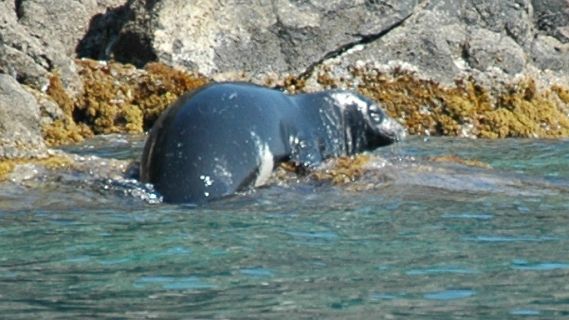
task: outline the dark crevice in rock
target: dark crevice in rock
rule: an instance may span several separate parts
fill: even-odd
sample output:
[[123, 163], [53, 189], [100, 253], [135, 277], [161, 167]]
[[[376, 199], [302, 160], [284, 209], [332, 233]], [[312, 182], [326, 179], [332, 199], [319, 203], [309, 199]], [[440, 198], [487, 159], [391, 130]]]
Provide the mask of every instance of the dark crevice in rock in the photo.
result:
[[47, 54], [41, 54], [39, 57], [44, 63], [46, 70], [50, 71], [54, 70], [55, 66], [53, 62]]
[[464, 62], [468, 64], [468, 67], [472, 68], [472, 66], [470, 62], [471, 58], [470, 51], [470, 43], [468, 38], [465, 42], [460, 45], [460, 49], [461, 57], [462, 58]]
[[144, 4], [145, 9], [149, 11], [149, 12], [152, 11], [155, 6], [160, 0], [146, 0], [145, 5]]
[[15, 0], [15, 11], [17, 19], [19, 20], [23, 17], [22, 4], [23, 0]]
[[[92, 18], [87, 32], [76, 48], [77, 55], [81, 58], [90, 58], [98, 60], [105, 60], [114, 59], [120, 62], [134, 64], [138, 66], [144, 66], [147, 62], [156, 60], [157, 58], [152, 48], [151, 40], [146, 37], [140, 32], [134, 32], [128, 29], [128, 25], [137, 18], [136, 17], [133, 7], [134, 0], [129, 0], [124, 5], [108, 10], [103, 14], [96, 15]], [[155, 5], [155, 1], [148, 1], [143, 4], [151, 7]]]
[[103, 14], [98, 14], [92, 17], [89, 26], [88, 30], [83, 38], [81, 39], [76, 48], [77, 55], [81, 58], [90, 58], [98, 60], [106, 60], [110, 58], [110, 54], [109, 49], [118, 36], [125, 24], [133, 19], [134, 15], [128, 2], [127, 4], [108, 10]]
[[403, 24], [412, 16], [416, 13], [413, 11], [405, 16], [400, 20], [394, 23], [383, 30], [377, 33], [369, 34], [353, 34], [353, 36], [358, 37], [358, 40], [347, 43], [341, 46], [336, 49], [325, 54], [322, 58], [308, 66], [303, 72], [299, 74], [297, 78], [303, 80], [308, 79], [316, 68], [327, 60], [335, 58], [341, 55], [347, 51], [359, 45], [363, 45], [371, 43], [383, 37]]
[[113, 57], [116, 61], [124, 63], [130, 63], [138, 67], [142, 67], [148, 63], [157, 60], [158, 58], [152, 47], [152, 40], [142, 34], [135, 32], [128, 31], [121, 34], [119, 39], [113, 47]]
[[[276, 30], [274, 33], [276, 34], [277, 38], [278, 39], [283, 39], [283, 37], [286, 33], [285, 29], [278, 13], [277, 6], [274, 0], [271, 1], [272, 9], [276, 19], [276, 23], [273, 25]], [[280, 51], [282, 53], [284, 53], [284, 42], [281, 40], [279, 41]], [[285, 55], [283, 58], [284, 58], [286, 64], [289, 65], [290, 63], [288, 56]]]

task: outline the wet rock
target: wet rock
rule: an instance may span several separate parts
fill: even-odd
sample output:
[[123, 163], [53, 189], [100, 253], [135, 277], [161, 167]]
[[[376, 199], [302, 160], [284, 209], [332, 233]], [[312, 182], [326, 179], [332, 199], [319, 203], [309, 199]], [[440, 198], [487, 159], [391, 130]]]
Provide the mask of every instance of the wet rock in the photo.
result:
[[0, 160], [5, 159], [28, 158], [45, 156], [47, 151], [43, 141], [39, 124], [40, 120], [39, 107], [34, 96], [24, 90], [18, 82], [10, 76], [4, 74], [0, 74]]

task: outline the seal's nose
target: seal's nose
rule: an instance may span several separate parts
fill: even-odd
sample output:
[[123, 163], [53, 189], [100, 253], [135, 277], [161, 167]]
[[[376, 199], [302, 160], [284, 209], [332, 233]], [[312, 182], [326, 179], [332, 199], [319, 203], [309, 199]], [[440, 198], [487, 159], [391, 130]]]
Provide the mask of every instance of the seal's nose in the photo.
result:
[[394, 142], [398, 142], [404, 140], [407, 135], [407, 133], [404, 127], [392, 118], [386, 117], [382, 123], [379, 129], [381, 134], [385, 136]]

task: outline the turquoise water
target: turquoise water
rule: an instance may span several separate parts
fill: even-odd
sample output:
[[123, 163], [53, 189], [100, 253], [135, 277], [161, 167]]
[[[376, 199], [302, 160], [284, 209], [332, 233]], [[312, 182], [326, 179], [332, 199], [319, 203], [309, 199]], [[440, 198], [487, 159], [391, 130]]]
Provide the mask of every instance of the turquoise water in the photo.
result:
[[[34, 184], [0, 186], [0, 318], [19, 319], [105, 318], [124, 319], [158, 318], [243, 319], [367, 319], [378, 318], [415, 319], [548, 319], [569, 317], [569, 140], [510, 140], [492, 141], [443, 138], [411, 139], [401, 145], [376, 151], [376, 163], [362, 179], [340, 187], [303, 178], [282, 182], [200, 208], [150, 203], [135, 195], [136, 182], [89, 182], [84, 175], [46, 179]], [[130, 159], [140, 152], [141, 140], [87, 144], [69, 150], [82, 155], [96, 154], [104, 157]], [[486, 163], [493, 168], [481, 168], [428, 160], [434, 157], [451, 155]]]

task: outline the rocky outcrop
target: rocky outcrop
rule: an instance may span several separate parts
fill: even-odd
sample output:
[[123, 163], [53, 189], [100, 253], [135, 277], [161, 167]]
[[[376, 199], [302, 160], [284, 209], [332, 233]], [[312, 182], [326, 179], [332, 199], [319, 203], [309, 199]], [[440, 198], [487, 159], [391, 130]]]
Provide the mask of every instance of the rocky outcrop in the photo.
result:
[[[43, 157], [47, 152], [42, 133], [42, 125], [62, 117], [62, 112], [54, 102], [41, 92], [46, 91], [54, 74], [58, 75], [69, 94], [77, 94], [82, 91], [83, 83], [79, 76], [74, 62], [76, 47], [85, 34], [92, 17], [110, 7], [121, 4], [125, 1], [109, 0], [84, 0], [72, 1], [20, 0], [20, 1], [0, 1], [0, 159], [11, 159]], [[37, 90], [33, 96], [30, 92], [32, 88]]]
[[[359, 59], [372, 60], [376, 63], [386, 63], [396, 60], [410, 63], [430, 78], [449, 84], [459, 76], [479, 75], [488, 72], [504, 76], [507, 80], [519, 74], [530, 71], [534, 67], [540, 70], [555, 70], [560, 76], [569, 72], [569, 47], [549, 36], [534, 23], [533, 7], [531, 1], [433, 1], [423, 10], [419, 12], [405, 25], [356, 54], [345, 60]], [[558, 8], [556, 4], [551, 3], [551, 9]], [[542, 60], [551, 60], [544, 64]], [[565, 7], [569, 8], [569, 4], [565, 3]]]
[[47, 150], [41, 135], [39, 107], [33, 95], [23, 89], [17, 81], [10, 76], [4, 74], [0, 74], [0, 159], [29, 158], [45, 156]]
[[319, 66], [341, 56], [342, 66], [347, 67], [362, 61], [385, 65], [396, 62], [407, 63], [431, 79], [451, 84], [457, 77], [491, 71], [510, 77], [524, 72], [534, 67], [538, 70], [552, 70], [562, 74], [569, 72], [569, 4], [563, 0], [532, 1], [528, 0], [489, 1], [485, 0], [393, 1], [335, 1], [315, 0], [302, 2], [287, 0], [196, 2], [172, 0], [168, 1], [132, 1], [128, 3], [130, 18], [106, 46], [110, 56], [122, 61], [141, 65], [150, 60], [156, 60], [182, 68], [197, 71], [209, 76], [238, 72], [253, 74], [287, 73], [306, 78]]
[[83, 38], [93, 16], [105, 10], [108, 6], [119, 5], [125, 1], [111, 0], [98, 1], [93, 0], [63, 1], [59, 0], [21, 0], [17, 1], [0, 1], [0, 72], [11, 75], [21, 83], [40, 89], [45, 89], [49, 82], [49, 74], [55, 72], [60, 75], [67, 89], [74, 93], [81, 91], [81, 82], [79, 78], [73, 61], [78, 43]]
[[[391, 3], [376, 1], [306, 1], [272, 0], [235, 2], [227, 1], [215, 2], [211, 1], [191, 2], [179, 0], [151, 2], [133, 1], [130, 5], [133, 15], [132, 21], [128, 22], [113, 41], [110, 52], [115, 59], [142, 64], [149, 59], [156, 59], [168, 64], [200, 72], [210, 76], [221, 73], [242, 72], [258, 74], [283, 73], [300, 74], [326, 58], [357, 43], [372, 41], [401, 23], [410, 16], [418, 5], [418, 0], [399, 1]], [[142, 50], [131, 50], [138, 47]]]
[[[212, 79], [231, 80], [242, 79], [283, 87], [290, 91], [311, 90], [341, 86], [360, 91], [382, 102], [415, 134], [453, 134], [489, 137], [520, 136], [569, 136], [569, 3], [565, 0], [405, 0], [399, 1], [307, 0], [186, 1], [182, 0], [19, 0], [0, 2], [0, 73], [16, 79], [17, 83], [3, 77], [4, 92], [2, 117], [19, 121], [19, 125], [2, 123], [3, 145], [40, 145], [37, 138], [41, 131], [50, 143], [79, 140], [86, 135], [114, 132], [138, 132], [149, 127], [160, 111], [183, 91]], [[19, 96], [30, 88], [35, 89], [36, 102]], [[170, 70], [169, 66], [196, 72], [200, 75]], [[27, 127], [29, 140], [10, 132], [24, 132]], [[83, 61], [77, 62], [76, 58], [90, 58], [104, 62]], [[121, 66], [110, 60], [138, 66]], [[39, 121], [44, 130], [40, 131], [33, 121]], [[21, 112], [30, 113], [23, 119]]]

